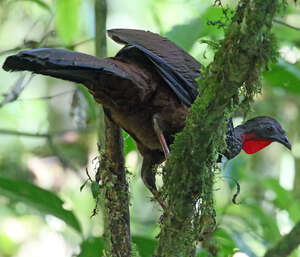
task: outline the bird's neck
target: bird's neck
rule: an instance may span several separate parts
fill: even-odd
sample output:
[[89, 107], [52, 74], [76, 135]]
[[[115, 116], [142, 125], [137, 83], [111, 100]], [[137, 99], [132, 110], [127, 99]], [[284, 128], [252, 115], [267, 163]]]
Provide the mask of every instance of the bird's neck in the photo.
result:
[[240, 153], [243, 144], [242, 140], [244, 132], [243, 128], [242, 128], [239, 126], [235, 128], [233, 128], [233, 125], [231, 120], [230, 119], [228, 126], [228, 130], [226, 134], [226, 140], [227, 148], [225, 152], [223, 153], [226, 157], [227, 159], [231, 159], [233, 158]]

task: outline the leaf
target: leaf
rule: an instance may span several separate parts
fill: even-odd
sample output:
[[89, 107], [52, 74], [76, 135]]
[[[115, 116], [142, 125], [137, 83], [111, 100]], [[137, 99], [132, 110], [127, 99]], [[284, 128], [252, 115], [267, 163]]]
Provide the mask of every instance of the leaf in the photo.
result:
[[122, 132], [124, 141], [124, 155], [126, 156], [129, 152], [137, 150], [136, 145], [133, 139], [128, 133], [123, 130]]
[[45, 214], [50, 214], [59, 218], [78, 232], [81, 233], [81, 228], [79, 223], [72, 211], [67, 210], [63, 208], [63, 202], [58, 196], [51, 192], [43, 189], [27, 182], [19, 180], [13, 180], [1, 177], [0, 178], [0, 193], [10, 199], [20, 201], [31, 206], [41, 212]]
[[21, 0], [24, 1], [29, 1], [35, 3], [41, 7], [42, 8], [50, 12], [51, 14], [52, 12], [52, 11], [49, 5], [44, 2], [45, 1], [39, 0]]
[[78, 34], [79, 30], [79, 10], [81, 1], [79, 0], [57, 0], [56, 15], [56, 29], [58, 33], [59, 36], [64, 44], [69, 45], [70, 45], [75, 36]]
[[80, 254], [76, 257], [91, 257], [102, 256], [102, 254], [104, 247], [104, 242], [102, 238], [98, 237], [90, 237], [81, 243], [80, 249], [81, 247], [81, 251]]
[[282, 45], [289, 45], [293, 44], [297, 46], [299, 46], [300, 41], [299, 38], [299, 31], [297, 30], [295, 30], [287, 26], [282, 25], [284, 24], [279, 24], [275, 21], [274, 25], [272, 29], [272, 30], [276, 36], [276, 37], [278, 41]]
[[192, 19], [189, 23], [175, 26], [170, 31], [165, 34], [166, 37], [172, 41], [175, 42], [181, 47], [187, 51], [189, 51], [192, 47], [195, 42], [199, 39], [202, 33], [202, 28], [203, 22], [199, 19], [201, 18]]
[[17, 254], [18, 250], [18, 243], [16, 242], [8, 235], [3, 231], [1, 231], [0, 236], [0, 249], [1, 257], [4, 256], [14, 256]]
[[263, 238], [271, 242], [278, 240], [281, 238], [280, 232], [277, 225], [276, 221], [272, 218], [266, 213], [265, 213], [263, 209], [256, 204], [250, 204], [248, 203], [244, 206], [249, 210], [246, 210], [248, 214], [250, 217], [254, 217], [258, 221], [263, 232]]
[[214, 234], [214, 238], [216, 238], [218, 243], [220, 247], [221, 252], [225, 254], [227, 256], [231, 256], [234, 252], [234, 250], [236, 247], [235, 243], [230, 234], [225, 230], [221, 228], [219, 228]]
[[288, 211], [290, 217], [294, 222], [298, 222], [299, 221], [300, 213], [300, 208], [299, 203], [295, 198], [292, 192], [285, 189], [279, 184], [278, 180], [271, 178], [267, 178], [269, 179], [265, 179], [261, 180], [262, 185], [266, 188], [271, 190], [276, 194], [276, 198], [273, 200], [273, 204], [280, 209], [283, 209]]
[[279, 59], [277, 63], [275, 64], [270, 65], [270, 69], [269, 71], [264, 73], [264, 80], [269, 84], [272, 86], [277, 87], [283, 88], [285, 90], [294, 93], [300, 94], [300, 68], [283, 60], [284, 59]]
[[157, 244], [156, 240], [147, 237], [139, 236], [134, 236], [133, 235], [132, 240], [136, 245], [139, 253], [141, 257], [151, 257], [153, 254], [156, 248]]
[[98, 199], [100, 194], [100, 187], [98, 183], [99, 182], [93, 181], [91, 183], [91, 191], [94, 199]]
[[188, 23], [174, 26], [170, 31], [165, 34], [167, 38], [174, 42], [187, 51], [191, 50], [191, 49], [194, 44], [200, 37], [209, 36], [212, 38], [218, 37], [222, 34], [222, 30], [219, 29], [215, 26], [210, 26], [206, 23], [210, 20], [214, 20], [219, 19], [223, 16], [221, 8], [211, 7], [206, 9], [206, 11], [198, 17], [189, 21]]

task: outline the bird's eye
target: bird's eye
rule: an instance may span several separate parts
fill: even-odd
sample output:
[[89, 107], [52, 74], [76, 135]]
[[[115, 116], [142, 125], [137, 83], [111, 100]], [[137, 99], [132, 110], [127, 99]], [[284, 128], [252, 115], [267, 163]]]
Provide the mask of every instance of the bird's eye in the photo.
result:
[[270, 133], [270, 132], [274, 132], [274, 128], [272, 126], [268, 126], [267, 128], [266, 126], [266, 131]]

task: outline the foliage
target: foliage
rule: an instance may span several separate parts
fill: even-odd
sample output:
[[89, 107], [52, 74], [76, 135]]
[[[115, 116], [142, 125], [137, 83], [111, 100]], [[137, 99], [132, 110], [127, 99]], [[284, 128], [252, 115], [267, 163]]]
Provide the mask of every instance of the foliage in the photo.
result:
[[16, 180], [12, 180], [4, 178], [0, 178], [0, 190], [1, 194], [13, 200], [17, 200], [29, 205], [43, 213], [53, 215], [61, 219], [78, 232], [81, 233], [81, 229], [80, 225], [78, 221], [72, 212], [67, 210], [63, 208], [63, 201], [57, 196], [49, 191], [39, 188], [31, 184], [24, 181]]
[[[59, 36], [63, 42], [66, 45], [73, 41], [73, 37], [74, 39], [78, 33], [78, 28], [79, 28], [78, 24], [80, 20], [79, 12], [80, 8], [80, 0], [58, 0], [57, 2], [56, 13], [55, 18], [56, 16], [56, 29]], [[65, 15], [69, 13], [73, 15]]]

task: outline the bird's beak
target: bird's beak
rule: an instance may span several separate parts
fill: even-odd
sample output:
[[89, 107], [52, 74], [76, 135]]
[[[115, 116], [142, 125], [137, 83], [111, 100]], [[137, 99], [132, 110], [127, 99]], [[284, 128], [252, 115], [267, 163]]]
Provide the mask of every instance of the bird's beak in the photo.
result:
[[285, 135], [280, 136], [282, 137], [276, 138], [275, 142], [276, 141], [282, 144], [287, 148], [290, 150], [292, 149], [292, 146], [287, 136]]

